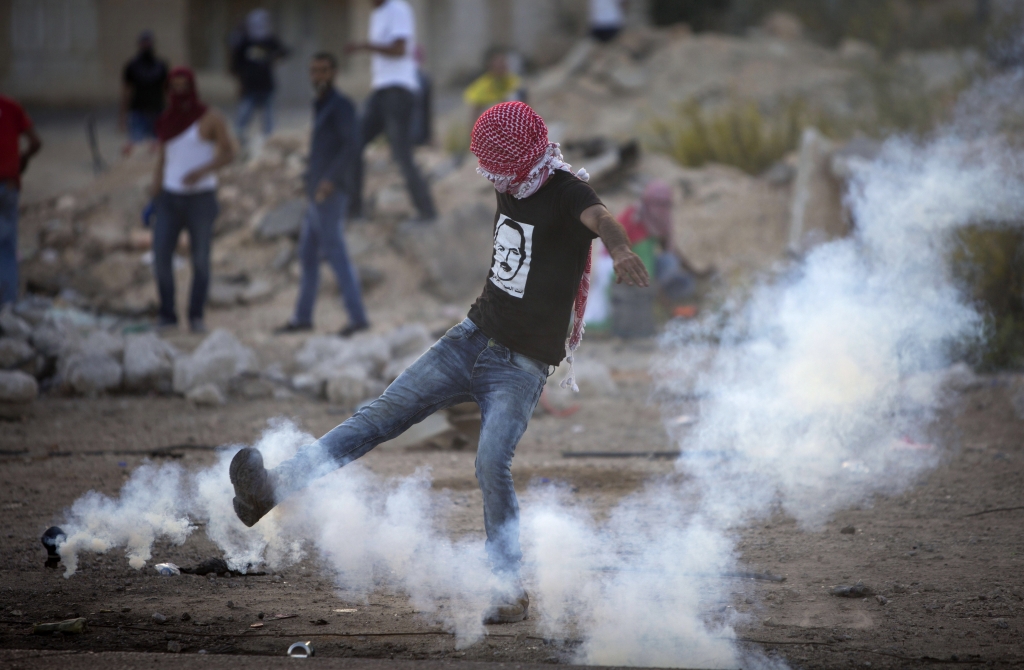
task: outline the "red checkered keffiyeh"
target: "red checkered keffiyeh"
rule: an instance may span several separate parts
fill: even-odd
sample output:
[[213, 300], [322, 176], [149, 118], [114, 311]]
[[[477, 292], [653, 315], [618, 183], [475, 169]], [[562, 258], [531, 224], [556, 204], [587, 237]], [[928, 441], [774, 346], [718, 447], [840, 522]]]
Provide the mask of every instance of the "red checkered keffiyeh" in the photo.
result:
[[[524, 102], [506, 102], [491, 107], [478, 118], [472, 130], [470, 150], [478, 159], [477, 172], [487, 178], [499, 192], [511, 194], [519, 200], [534, 194], [555, 170], [564, 170], [587, 182], [590, 177], [583, 168], [572, 174], [571, 166], [563, 160], [558, 144], [549, 142], [547, 128], [542, 118]], [[590, 283], [591, 255], [589, 250], [587, 260], [575, 300], [566, 345], [567, 360], [570, 366], [569, 376], [560, 383], [563, 388], [569, 387], [578, 392], [573, 369], [574, 353], [581, 343], [584, 330], [584, 316]]]

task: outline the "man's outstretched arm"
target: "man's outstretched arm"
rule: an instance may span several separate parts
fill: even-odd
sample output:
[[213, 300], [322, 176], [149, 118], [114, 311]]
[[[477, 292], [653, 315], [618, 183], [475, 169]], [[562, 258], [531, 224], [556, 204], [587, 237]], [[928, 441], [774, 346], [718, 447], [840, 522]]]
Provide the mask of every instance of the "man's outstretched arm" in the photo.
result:
[[645, 287], [649, 285], [649, 277], [643, 261], [632, 251], [626, 231], [614, 218], [601, 203], [585, 209], [580, 216], [581, 223], [599, 236], [612, 257], [616, 276], [616, 282]]

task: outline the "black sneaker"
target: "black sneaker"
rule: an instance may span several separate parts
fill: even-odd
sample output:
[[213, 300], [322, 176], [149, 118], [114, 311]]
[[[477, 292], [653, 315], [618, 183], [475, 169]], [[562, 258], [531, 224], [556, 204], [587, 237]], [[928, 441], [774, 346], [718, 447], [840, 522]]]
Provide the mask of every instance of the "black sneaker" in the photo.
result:
[[527, 618], [529, 605], [529, 598], [526, 590], [521, 590], [518, 596], [511, 598], [507, 595], [498, 597], [485, 616], [484, 623], [489, 625], [498, 624], [517, 623]]
[[313, 324], [297, 324], [290, 321], [285, 324], [273, 330], [273, 334], [278, 335], [291, 334], [295, 333], [313, 331]]
[[264, 468], [261, 452], [253, 448], [247, 447], [239, 451], [232, 460], [229, 470], [230, 479], [236, 493], [232, 503], [237, 516], [248, 527], [253, 526], [275, 506], [274, 486], [269, 472]]
[[367, 324], [357, 325], [350, 324], [341, 329], [338, 334], [343, 338], [348, 338], [355, 334], [369, 329], [371, 325]]

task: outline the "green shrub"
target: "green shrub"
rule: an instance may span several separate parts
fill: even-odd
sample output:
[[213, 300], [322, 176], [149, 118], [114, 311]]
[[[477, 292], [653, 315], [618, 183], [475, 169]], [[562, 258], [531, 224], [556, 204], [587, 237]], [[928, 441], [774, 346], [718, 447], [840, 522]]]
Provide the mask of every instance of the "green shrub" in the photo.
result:
[[969, 300], [974, 303], [984, 319], [982, 334], [959, 344], [959, 353], [978, 369], [988, 371], [999, 369], [1024, 367], [1024, 231], [1007, 227], [990, 225], [975, 225], [960, 229], [954, 236], [955, 243], [949, 258], [953, 275]]
[[788, 104], [776, 117], [766, 117], [755, 103], [749, 102], [736, 102], [716, 110], [706, 111], [694, 100], [681, 104], [675, 116], [653, 120], [653, 148], [669, 155], [682, 165], [696, 167], [711, 163], [733, 165], [751, 174], [762, 172], [797, 147], [802, 129], [806, 123], [805, 106], [799, 102]]

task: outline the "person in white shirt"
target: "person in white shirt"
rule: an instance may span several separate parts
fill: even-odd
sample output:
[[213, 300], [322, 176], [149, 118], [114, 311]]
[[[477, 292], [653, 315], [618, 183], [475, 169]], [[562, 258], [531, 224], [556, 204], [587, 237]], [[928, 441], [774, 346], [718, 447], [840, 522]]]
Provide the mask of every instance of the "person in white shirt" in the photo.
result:
[[[390, 144], [392, 156], [398, 163], [403, 173], [410, 196], [417, 211], [419, 223], [432, 223], [436, 217], [436, 210], [427, 184], [414, 162], [410, 133], [415, 98], [420, 86], [415, 57], [415, 18], [412, 8], [406, 0], [373, 0], [374, 7], [369, 24], [369, 42], [348, 44], [347, 52], [366, 51], [372, 53], [372, 92], [366, 103], [362, 121], [362, 149], [384, 131]], [[362, 216], [362, 162], [361, 157], [356, 162], [352, 187], [350, 212], [353, 217]]]
[[590, 0], [589, 6], [591, 35], [600, 42], [609, 42], [615, 39], [625, 24], [625, 0]]

